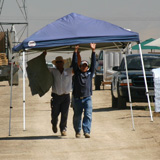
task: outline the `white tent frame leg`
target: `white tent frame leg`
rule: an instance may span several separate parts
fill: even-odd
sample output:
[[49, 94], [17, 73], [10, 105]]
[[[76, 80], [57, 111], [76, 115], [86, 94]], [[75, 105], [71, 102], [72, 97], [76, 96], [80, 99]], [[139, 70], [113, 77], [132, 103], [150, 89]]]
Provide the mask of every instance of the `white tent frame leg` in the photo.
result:
[[11, 119], [12, 107], [13, 109], [12, 104], [12, 91], [13, 77], [13, 58], [15, 57], [12, 57], [11, 64], [11, 70], [10, 74], [11, 78], [10, 83], [11, 87], [10, 88], [10, 109], [9, 122], [9, 136], [11, 136]]
[[25, 119], [25, 77], [26, 73], [25, 64], [25, 51], [23, 51], [23, 128], [24, 132], [26, 128]]
[[[23, 50], [23, 130], [25, 131], [26, 128], [25, 123], [25, 77], [26, 73], [25, 64], [25, 53]], [[12, 104], [12, 93], [13, 79], [13, 61], [14, 57], [13, 55], [11, 62], [11, 71], [10, 76], [11, 74], [10, 86], [11, 84], [10, 91], [10, 107], [9, 122], [9, 136], [11, 136], [11, 119], [12, 107], [13, 109]]]
[[146, 94], [148, 102], [150, 114], [151, 120], [153, 123], [153, 119], [152, 114], [150, 101], [149, 96], [148, 86], [147, 83], [145, 70], [144, 65], [142, 53], [141, 45], [139, 42], [139, 48], [141, 60], [143, 73], [144, 77], [145, 86], [146, 90]]
[[129, 82], [128, 69], [127, 65], [126, 54], [124, 54], [125, 67], [126, 71], [127, 83], [128, 91], [129, 99], [130, 107], [131, 115], [132, 123], [133, 131], [135, 131], [135, 128], [133, 115], [132, 102], [131, 97], [130, 86]]
[[[152, 122], [153, 120], [152, 114], [150, 101], [149, 96], [148, 87], [147, 83], [145, 70], [144, 65], [142, 53], [141, 44], [139, 44], [139, 48], [141, 61], [142, 67], [144, 78], [145, 86], [146, 90], [146, 94], [148, 102], [150, 114], [151, 120]], [[131, 95], [129, 81], [128, 70], [127, 63], [126, 54], [124, 54], [125, 67], [126, 71], [127, 82], [128, 92], [130, 107], [132, 122], [132, 126], [134, 131], [135, 129], [134, 121], [133, 112], [132, 104]]]

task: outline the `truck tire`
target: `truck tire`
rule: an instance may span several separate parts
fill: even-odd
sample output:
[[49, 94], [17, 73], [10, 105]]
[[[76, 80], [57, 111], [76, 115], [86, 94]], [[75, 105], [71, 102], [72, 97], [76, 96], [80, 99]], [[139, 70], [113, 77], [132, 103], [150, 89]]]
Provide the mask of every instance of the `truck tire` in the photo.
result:
[[127, 108], [126, 103], [126, 99], [120, 96], [118, 98], [118, 108], [121, 109], [126, 109]]
[[111, 90], [112, 102], [112, 108], [118, 108], [118, 98], [115, 98], [112, 91], [112, 84], [111, 86]]
[[100, 77], [95, 75], [95, 90], [100, 90], [101, 81]]
[[121, 109], [126, 109], [127, 108], [126, 103], [126, 99], [121, 96], [120, 95], [118, 91], [118, 108]]

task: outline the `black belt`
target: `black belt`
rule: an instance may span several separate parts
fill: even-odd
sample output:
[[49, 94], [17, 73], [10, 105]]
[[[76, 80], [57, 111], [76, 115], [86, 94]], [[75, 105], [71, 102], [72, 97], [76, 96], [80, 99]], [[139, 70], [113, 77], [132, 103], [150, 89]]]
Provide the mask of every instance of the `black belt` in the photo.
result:
[[51, 93], [52, 98], [54, 96], [61, 96], [68, 95], [70, 93], [66, 94], [63, 94], [59, 95], [55, 93]]
[[78, 99], [83, 99], [87, 97], [85, 97], [75, 97]]

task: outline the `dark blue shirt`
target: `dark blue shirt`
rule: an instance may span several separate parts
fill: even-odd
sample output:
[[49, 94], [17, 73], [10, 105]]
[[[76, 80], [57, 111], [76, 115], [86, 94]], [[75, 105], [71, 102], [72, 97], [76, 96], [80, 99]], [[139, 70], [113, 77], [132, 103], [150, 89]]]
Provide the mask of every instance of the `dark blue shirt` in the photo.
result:
[[74, 52], [72, 61], [72, 65], [74, 73], [73, 82], [73, 95], [75, 98], [86, 97], [91, 96], [92, 94], [92, 80], [95, 69], [96, 61], [95, 52], [92, 52], [91, 60], [91, 64], [90, 69], [86, 72], [81, 72], [79, 68], [77, 63], [78, 61], [77, 57], [77, 53]]

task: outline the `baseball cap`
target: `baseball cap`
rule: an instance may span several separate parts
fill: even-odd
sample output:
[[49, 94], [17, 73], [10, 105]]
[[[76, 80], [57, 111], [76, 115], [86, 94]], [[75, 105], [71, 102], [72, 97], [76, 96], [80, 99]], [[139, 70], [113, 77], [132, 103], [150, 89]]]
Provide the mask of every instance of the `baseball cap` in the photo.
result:
[[82, 63], [79, 65], [87, 64], [88, 67], [89, 65], [88, 61], [84, 60], [80, 62]]

